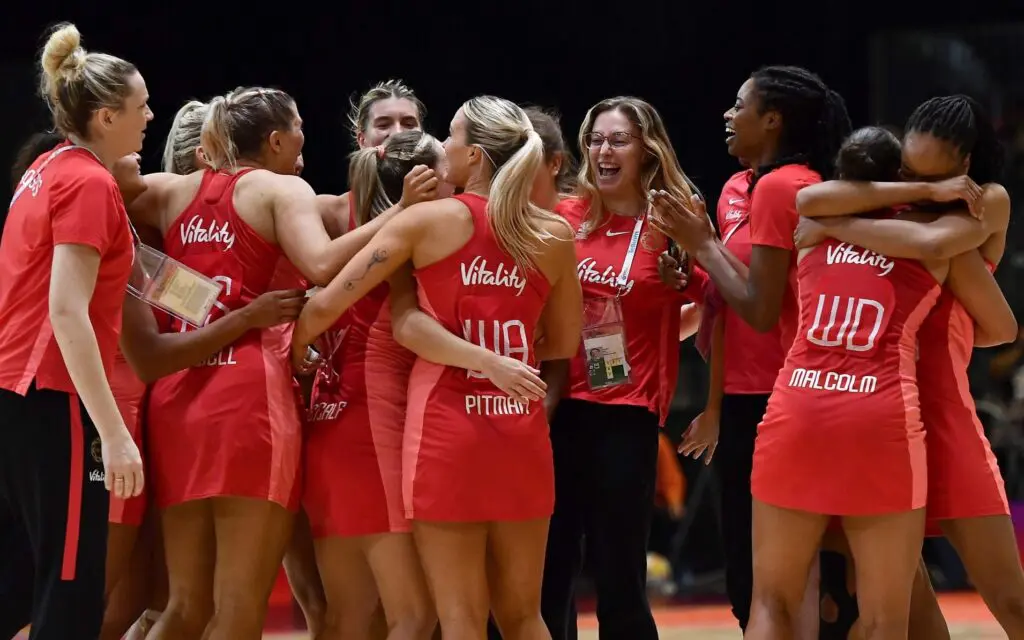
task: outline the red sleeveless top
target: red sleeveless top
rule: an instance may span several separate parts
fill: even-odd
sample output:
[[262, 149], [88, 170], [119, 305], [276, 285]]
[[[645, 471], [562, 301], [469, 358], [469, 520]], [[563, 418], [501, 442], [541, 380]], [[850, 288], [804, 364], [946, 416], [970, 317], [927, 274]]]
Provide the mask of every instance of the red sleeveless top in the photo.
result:
[[[438, 262], [416, 270], [420, 307], [451, 332], [499, 354], [520, 359], [531, 367], [536, 365], [534, 345], [539, 319], [550, 289], [550, 283], [539, 270], [524, 271], [502, 249], [491, 231], [486, 210], [487, 200], [473, 193], [454, 196], [469, 207], [475, 225], [472, 237], [461, 249]], [[499, 390], [479, 373], [439, 365], [417, 359], [410, 384], [407, 427], [414, 422], [422, 429], [433, 423], [468, 432], [481, 423], [515, 432], [538, 429], [546, 433], [547, 423], [541, 403], [520, 404]]]
[[319, 370], [316, 376], [308, 418], [310, 422], [328, 421], [336, 419], [344, 408], [355, 403], [369, 403], [386, 412], [397, 411], [398, 429], [404, 419], [404, 407], [408, 376], [416, 356], [393, 339], [390, 315], [389, 286], [383, 282], [348, 309], [322, 338], [329, 359], [328, 366]]
[[[922, 395], [922, 411], [929, 429], [941, 426], [933, 423], [958, 422], [977, 422], [973, 398], [970, 393], [967, 371], [974, 347], [975, 327], [974, 321], [952, 292], [945, 286], [936, 306], [923, 323], [918, 336], [920, 345], [919, 368], [919, 380], [922, 388], [926, 390]], [[994, 271], [994, 266], [989, 264], [990, 271]]]
[[[251, 331], [206, 361], [156, 381], [150, 394], [148, 419], [156, 456], [165, 459], [168, 477], [178, 465], [177, 479], [156, 488], [162, 506], [209, 495], [250, 495], [290, 505], [298, 463], [300, 425], [290, 360], [291, 324]], [[223, 285], [223, 289], [210, 314], [210, 322], [272, 290], [307, 287], [305, 281], [280, 248], [266, 241], [238, 215], [232, 200], [236, 183], [250, 168], [233, 175], [206, 170], [195, 198], [170, 226], [163, 241], [165, 253]], [[164, 332], [190, 330], [180, 321], [158, 312]], [[189, 473], [180, 470], [188, 459], [197, 461]], [[248, 452], [223, 450], [227, 447], [241, 447]], [[193, 426], [206, 434], [188, 434]], [[256, 444], [267, 443], [264, 452]]]
[[909, 411], [904, 417], [902, 409], [894, 419], [920, 424], [915, 370], [918, 331], [940, 296], [941, 286], [918, 261], [888, 258], [859, 247], [829, 239], [814, 249], [798, 265], [800, 307], [799, 330], [773, 391], [772, 404], [803, 403], [812, 398], [817, 411], [824, 415], [851, 414], [864, 421], [874, 405], [883, 405], [887, 399]]
[[799, 329], [773, 390], [763, 422], [759, 425], [751, 487], [756, 499], [778, 506], [834, 515], [870, 515], [922, 508], [927, 498], [926, 452], [916, 373], [918, 331], [942, 291], [937, 281], [919, 262], [886, 257], [862, 248], [830, 239], [813, 249], [798, 263], [799, 293]]

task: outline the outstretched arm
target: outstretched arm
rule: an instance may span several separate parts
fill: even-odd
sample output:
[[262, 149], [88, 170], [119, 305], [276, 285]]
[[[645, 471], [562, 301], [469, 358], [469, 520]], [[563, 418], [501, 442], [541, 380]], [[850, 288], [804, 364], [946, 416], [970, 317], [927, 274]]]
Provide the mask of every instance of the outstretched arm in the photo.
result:
[[857, 182], [841, 180], [832, 180], [804, 187], [796, 194], [796, 204], [798, 213], [802, 216], [811, 218], [854, 214], [867, 212], [908, 203], [931, 199], [931, 184], [922, 182]]
[[991, 235], [985, 223], [964, 214], [957, 213], [923, 218], [907, 214], [891, 219], [876, 219], [852, 217], [841, 217], [815, 221], [823, 226], [822, 235], [855, 245], [889, 257], [922, 260], [944, 260], [980, 246]]
[[538, 375], [538, 371], [529, 367], [517, 359], [505, 357], [462, 338], [449, 331], [431, 316], [419, 309], [416, 294], [416, 287], [411, 265], [406, 264], [395, 272], [389, 280], [392, 330], [396, 341], [423, 359], [439, 364], [480, 372], [499, 388], [520, 401], [540, 401], [544, 396], [544, 383]]
[[302, 360], [306, 347], [331, 326], [351, 306], [411, 259], [413, 248], [421, 235], [424, 212], [417, 211], [418, 206], [426, 207], [431, 205], [423, 204], [412, 208], [383, 227], [362, 250], [355, 255], [329, 284], [311, 297], [302, 312], [293, 332], [293, 356], [298, 355], [298, 361]]
[[1017, 337], [1018, 325], [1013, 313], [998, 284], [978, 251], [972, 250], [952, 259], [947, 284], [976, 323], [975, 346], [984, 347], [996, 346], [1014, 341]]
[[458, 337], [418, 307], [415, 282], [410, 264], [406, 264], [394, 273], [389, 280], [392, 330], [395, 340], [401, 345], [426, 360], [439, 364], [477, 371], [482, 371], [487, 359], [498, 356], [494, 352]]
[[805, 217], [817, 217], [855, 214], [922, 201], [945, 202], [965, 201], [972, 214], [978, 217], [985, 211], [984, 203], [978, 202], [983, 194], [982, 188], [965, 175], [938, 182], [856, 182], [836, 180], [810, 185], [800, 190], [795, 197], [798, 214]]
[[833, 218], [811, 222], [803, 221], [800, 226], [821, 225], [821, 234], [845, 242], [857, 245], [889, 257], [925, 260], [945, 260], [979, 247], [993, 234], [1006, 229], [1009, 223], [1010, 201], [1005, 188], [997, 184], [986, 185], [978, 202], [985, 214], [981, 220], [972, 217], [966, 211], [938, 216], [911, 212], [892, 219], [874, 219], [850, 217]]
[[387, 210], [359, 227], [331, 240], [325, 227], [316, 195], [307, 183], [296, 176], [274, 176], [277, 183], [273, 198], [275, 228], [278, 240], [285, 254], [308, 280], [319, 286], [325, 285], [396, 215], [405, 208], [405, 194], [417, 194], [424, 190], [436, 189], [437, 181], [433, 171], [423, 166], [416, 166], [404, 179], [403, 201]]
[[236, 341], [250, 329], [273, 326], [296, 320], [306, 297], [303, 290], [283, 290], [265, 293], [243, 308], [232, 311], [205, 326], [192, 331], [160, 333], [150, 306], [132, 295], [126, 296], [123, 309], [123, 327], [120, 343], [123, 354], [141, 380], [148, 384], [162, 377], [195, 365]]

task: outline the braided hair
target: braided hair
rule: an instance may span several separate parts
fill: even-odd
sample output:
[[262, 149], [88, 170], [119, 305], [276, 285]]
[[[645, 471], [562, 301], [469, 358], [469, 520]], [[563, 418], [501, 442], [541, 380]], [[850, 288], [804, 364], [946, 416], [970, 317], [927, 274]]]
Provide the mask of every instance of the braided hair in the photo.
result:
[[968, 176], [978, 184], [996, 182], [1000, 180], [1006, 159], [1005, 150], [997, 137], [995, 128], [990, 117], [980, 103], [965, 94], [931, 98], [920, 105], [912, 113], [905, 128], [907, 133], [926, 133], [953, 145], [963, 158], [969, 154], [971, 158]]
[[826, 180], [833, 177], [837, 152], [852, 128], [843, 98], [829, 87], [815, 74], [801, 67], [789, 66], [768, 66], [755, 71], [751, 76], [760, 105], [760, 112], [777, 111], [783, 119], [776, 159], [767, 165], [757, 167], [750, 187], [751, 193], [758, 177], [786, 164], [806, 164]]

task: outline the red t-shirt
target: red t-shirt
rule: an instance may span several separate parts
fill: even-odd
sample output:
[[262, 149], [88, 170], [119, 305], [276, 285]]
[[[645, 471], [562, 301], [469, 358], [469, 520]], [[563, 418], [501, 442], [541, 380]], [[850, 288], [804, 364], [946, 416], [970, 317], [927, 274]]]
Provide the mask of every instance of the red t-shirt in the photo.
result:
[[782, 350], [788, 351], [796, 334], [799, 318], [798, 289], [796, 277], [797, 254], [793, 238], [799, 217], [796, 207], [796, 193], [805, 186], [821, 182], [821, 176], [806, 165], [792, 164], [782, 166], [761, 177], [756, 183], [750, 205], [750, 244], [774, 247], [792, 252], [788, 278], [789, 282], [784, 295], [779, 323]]
[[[724, 325], [724, 394], [770, 394], [785, 357], [779, 325], [765, 333], [758, 332], [745, 322], [742, 317], [725, 304], [721, 316]], [[748, 192], [752, 171], [746, 170], [735, 174], [724, 185], [717, 206], [718, 227], [725, 247], [742, 262], [749, 266], [751, 255], [750, 197]]]
[[[678, 378], [680, 305], [700, 295], [698, 285], [681, 293], [662, 283], [658, 274], [657, 258], [668, 247], [665, 237], [653, 230], [645, 219], [641, 236], [628, 276], [626, 288], [620, 299], [631, 382], [594, 390], [590, 389], [587, 377], [587, 363], [580, 351], [571, 363], [567, 397], [599, 403], [642, 406], [659, 415], [662, 423], [667, 416]], [[611, 216], [607, 222], [584, 237], [578, 234], [576, 240], [577, 270], [585, 300], [615, 295], [618, 290], [616, 281], [623, 264], [637, 219], [624, 216]], [[555, 209], [578, 231], [589, 208], [587, 201], [569, 197]]]
[[0, 387], [25, 395], [34, 379], [37, 387], [74, 393], [75, 389], [66, 368], [50, 322], [48, 302], [54, 247], [59, 244], [81, 244], [94, 248], [101, 257], [95, 288], [89, 307], [89, 314], [108, 378], [117, 350], [123, 303], [134, 256], [134, 246], [125, 207], [113, 176], [91, 152], [65, 143], [38, 157], [22, 180], [23, 188], [11, 205], [0, 245]]

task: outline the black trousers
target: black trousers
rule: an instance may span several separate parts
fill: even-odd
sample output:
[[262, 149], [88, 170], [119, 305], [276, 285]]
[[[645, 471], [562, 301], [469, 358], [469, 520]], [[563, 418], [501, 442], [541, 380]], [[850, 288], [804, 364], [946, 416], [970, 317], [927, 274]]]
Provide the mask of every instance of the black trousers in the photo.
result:
[[556, 502], [548, 539], [542, 596], [542, 614], [554, 640], [576, 639], [576, 613], [574, 604], [574, 583], [581, 570], [584, 548], [597, 593], [597, 613], [600, 635], [603, 639], [657, 640], [658, 634], [646, 594], [646, 555], [655, 488], [659, 428], [657, 417], [642, 407], [603, 404], [563, 399], [552, 422], [551, 433], [554, 455]]
[[751, 481], [752, 465], [757, 428], [766, 411], [769, 395], [727, 395], [723, 397], [721, 411], [719, 441], [715, 454], [714, 463], [721, 487], [721, 501], [722, 535], [726, 566], [726, 583], [728, 599], [741, 628], [745, 630], [749, 620], [753, 586], [752, 563], [752, 508]]
[[0, 629], [5, 633], [31, 622], [31, 640], [91, 640], [99, 637], [104, 609], [104, 590], [109, 498], [104, 486], [100, 442], [96, 429], [77, 397], [51, 390], [36, 390], [33, 386], [25, 397], [0, 388], [0, 528], [0, 540], [14, 544], [0, 548]]

